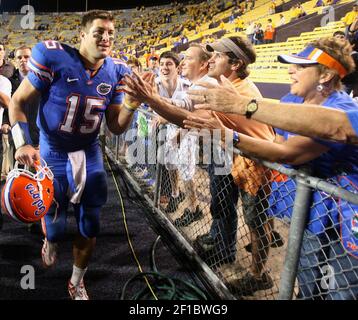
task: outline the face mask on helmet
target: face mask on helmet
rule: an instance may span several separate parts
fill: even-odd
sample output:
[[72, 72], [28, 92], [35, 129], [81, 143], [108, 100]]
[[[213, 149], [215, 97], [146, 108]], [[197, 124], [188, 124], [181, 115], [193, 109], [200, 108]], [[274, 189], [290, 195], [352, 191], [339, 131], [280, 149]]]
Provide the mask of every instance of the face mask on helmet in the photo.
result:
[[25, 223], [32, 223], [41, 219], [48, 211], [52, 203], [54, 195], [53, 179], [54, 177], [52, 171], [47, 167], [46, 163], [42, 158], [40, 162], [35, 164], [36, 173], [33, 173], [25, 169], [19, 169], [17, 163], [15, 164], [15, 168], [9, 173], [5, 184], [2, 191], [1, 204], [5, 212], [12, 218], [17, 221]]

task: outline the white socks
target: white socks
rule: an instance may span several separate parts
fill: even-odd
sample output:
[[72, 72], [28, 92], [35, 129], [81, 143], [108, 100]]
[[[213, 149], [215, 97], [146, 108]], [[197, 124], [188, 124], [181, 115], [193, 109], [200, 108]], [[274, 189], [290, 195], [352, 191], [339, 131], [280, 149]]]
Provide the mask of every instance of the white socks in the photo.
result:
[[87, 270], [87, 268], [83, 269], [79, 268], [74, 265], [73, 266], [73, 271], [72, 276], [70, 281], [74, 286], [78, 286], [83, 278]]

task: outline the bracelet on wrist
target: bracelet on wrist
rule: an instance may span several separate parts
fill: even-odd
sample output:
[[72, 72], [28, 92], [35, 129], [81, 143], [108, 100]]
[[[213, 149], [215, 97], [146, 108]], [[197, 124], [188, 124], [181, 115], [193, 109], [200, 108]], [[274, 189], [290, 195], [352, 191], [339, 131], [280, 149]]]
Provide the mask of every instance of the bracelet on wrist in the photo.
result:
[[233, 131], [233, 139], [234, 145], [238, 144], [240, 141], [240, 137], [238, 132], [237, 131]]
[[126, 110], [132, 113], [136, 111], [136, 109], [132, 108], [128, 105], [125, 103], [123, 104], [125, 105], [123, 105]]
[[124, 101], [124, 105], [127, 106], [127, 109], [132, 109], [134, 112], [140, 105], [141, 104], [136, 105], [132, 104], [126, 99]]

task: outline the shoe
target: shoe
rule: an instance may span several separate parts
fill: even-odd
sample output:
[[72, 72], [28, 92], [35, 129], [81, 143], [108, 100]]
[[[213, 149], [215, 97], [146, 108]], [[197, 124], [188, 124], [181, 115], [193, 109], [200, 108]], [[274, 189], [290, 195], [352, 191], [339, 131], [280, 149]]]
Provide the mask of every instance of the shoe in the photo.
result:
[[142, 175], [146, 173], [146, 169], [144, 167], [144, 169], [138, 166], [134, 166], [130, 168], [132, 172], [136, 175]]
[[72, 300], [89, 300], [84, 284], [84, 283], [83, 279], [78, 286], [74, 286], [69, 279], [68, 286], [68, 291], [70, 296]]
[[196, 221], [201, 219], [203, 217], [203, 213], [202, 210], [199, 209], [199, 206], [197, 206], [194, 212], [190, 211], [190, 209], [186, 208], [184, 211], [183, 215], [175, 220], [174, 222], [174, 226], [178, 228], [180, 227], [184, 227], [188, 226], [192, 223]]
[[[283, 239], [280, 234], [276, 231], [272, 231], [271, 236], [272, 236], [272, 240], [270, 246], [270, 247], [275, 248], [282, 247], [284, 244], [285, 243]], [[249, 243], [249, 244], [245, 246], [245, 250], [250, 253], [252, 253], [252, 243]]]
[[151, 175], [147, 170], [148, 169], [139, 169], [143, 171], [139, 172], [139, 170], [136, 175], [137, 175], [138, 178], [143, 179], [150, 179]]
[[209, 234], [211, 233], [206, 233], [208, 234], [204, 234], [197, 237], [195, 241], [195, 244], [205, 251], [213, 250], [215, 246], [215, 239]]
[[235, 284], [229, 284], [228, 287], [231, 291], [237, 292], [239, 295], [246, 296], [252, 296], [256, 291], [265, 290], [272, 288], [274, 284], [272, 279], [268, 273], [269, 272], [264, 272], [261, 276], [260, 278], [256, 278], [249, 272], [248, 272]]
[[172, 196], [170, 197], [169, 202], [165, 210], [166, 213], [171, 213], [175, 212], [178, 208], [180, 203], [185, 199], [185, 195], [183, 192], [179, 192], [179, 196], [175, 198]]
[[214, 270], [222, 265], [227, 264], [231, 264], [236, 261], [235, 256], [229, 255], [223, 257], [223, 251], [219, 252], [215, 249], [216, 242], [209, 233], [199, 236], [198, 236], [194, 242], [194, 248], [202, 259], [208, 266]]
[[52, 247], [50, 251], [49, 247], [49, 243], [45, 237], [44, 241], [42, 248], [41, 254], [42, 258], [43, 266], [46, 268], [52, 267], [56, 262], [57, 258], [57, 244], [52, 244], [51, 247]]

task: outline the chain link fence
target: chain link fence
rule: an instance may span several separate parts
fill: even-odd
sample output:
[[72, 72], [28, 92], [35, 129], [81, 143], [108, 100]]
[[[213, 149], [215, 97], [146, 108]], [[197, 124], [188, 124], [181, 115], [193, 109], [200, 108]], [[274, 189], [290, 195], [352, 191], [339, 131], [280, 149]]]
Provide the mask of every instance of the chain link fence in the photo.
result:
[[327, 181], [310, 176], [306, 167], [296, 171], [280, 165], [243, 157], [236, 149], [232, 158], [220, 148], [216, 148], [207, 141], [205, 137], [191, 134], [181, 135], [181, 129], [169, 123], [158, 127], [155, 114], [144, 109], [139, 109], [129, 131], [118, 137], [106, 132], [106, 145], [118, 161], [138, 184], [153, 206], [159, 209], [187, 242], [191, 245], [195, 252], [236, 299], [358, 299], [358, 189], [347, 175], [342, 174], [338, 179]]

